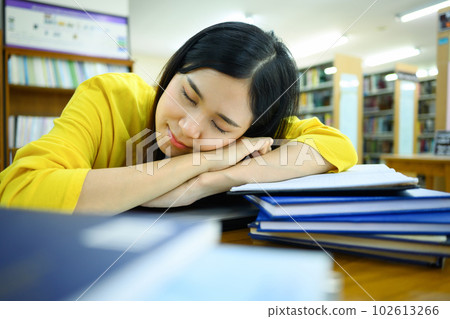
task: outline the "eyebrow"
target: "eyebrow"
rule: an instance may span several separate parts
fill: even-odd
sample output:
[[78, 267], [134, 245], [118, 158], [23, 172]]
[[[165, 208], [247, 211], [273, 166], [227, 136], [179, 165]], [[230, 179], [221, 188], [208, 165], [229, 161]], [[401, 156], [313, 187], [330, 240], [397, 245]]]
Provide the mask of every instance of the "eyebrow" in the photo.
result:
[[[221, 113], [217, 113], [217, 115], [221, 118], [227, 123], [235, 127], [241, 128], [240, 127], [236, 122], [235, 122], [231, 119], [225, 115]], [[188, 75], [187, 78], [186, 76], [188, 82], [191, 87], [202, 100], [203, 97], [201, 93], [197, 86]]]
[[201, 99], [203, 98], [202, 93], [201, 95], [200, 91], [197, 86], [192, 80], [189, 76], [187, 76], [187, 80], [189, 84], [191, 87]]
[[224, 120], [224, 121], [233, 126], [236, 127], [240, 128], [240, 126], [235, 122], [223, 114], [222, 113], [218, 113], [216, 114]]

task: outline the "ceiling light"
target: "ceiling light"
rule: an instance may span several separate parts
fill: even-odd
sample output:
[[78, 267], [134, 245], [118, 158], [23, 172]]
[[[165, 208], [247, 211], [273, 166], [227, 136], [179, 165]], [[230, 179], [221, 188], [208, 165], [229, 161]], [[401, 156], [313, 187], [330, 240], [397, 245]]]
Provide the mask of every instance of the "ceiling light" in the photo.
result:
[[344, 44], [349, 41], [348, 37], [338, 32], [334, 32], [332, 33], [320, 36], [316, 36], [311, 40], [303, 42], [293, 47], [292, 52], [294, 52], [294, 56], [297, 58], [302, 58], [310, 56], [326, 51], [330, 49]]
[[419, 78], [423, 78], [435, 76], [438, 74], [438, 69], [435, 67], [433, 67], [429, 69], [420, 69], [416, 72], [416, 76]]
[[420, 50], [416, 48], [406, 48], [398, 50], [388, 52], [368, 57], [364, 62], [365, 65], [370, 67], [396, 61], [415, 56], [420, 54]]
[[424, 69], [419, 69], [418, 71], [417, 69], [416, 76], [419, 78], [424, 78], [428, 76], [428, 71]]
[[392, 74], [388, 74], [384, 77], [385, 81], [394, 81], [398, 79], [398, 75], [395, 73], [390, 73]]
[[329, 68], [325, 68], [324, 71], [325, 74], [330, 75], [335, 74], [337, 72], [337, 68], [335, 67], [327, 67]]
[[425, 7], [416, 10], [405, 13], [404, 13], [397, 15], [401, 22], [408, 22], [422, 17], [431, 14], [435, 13], [439, 10], [446, 7], [450, 6], [450, 1], [436, 1]]
[[436, 76], [438, 74], [438, 70], [437, 67], [434, 67], [428, 70], [428, 75], [431, 76]]

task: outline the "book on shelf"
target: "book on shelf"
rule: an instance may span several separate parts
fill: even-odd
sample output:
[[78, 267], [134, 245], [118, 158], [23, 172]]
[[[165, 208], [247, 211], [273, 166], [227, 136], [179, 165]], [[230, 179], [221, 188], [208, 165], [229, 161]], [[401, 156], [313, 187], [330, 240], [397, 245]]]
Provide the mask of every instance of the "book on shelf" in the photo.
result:
[[387, 81], [385, 77], [389, 73], [385, 73], [383, 74], [377, 74], [369, 75], [364, 78], [364, 90], [365, 94], [376, 94], [380, 92], [394, 91], [394, 81]]
[[82, 61], [77, 61], [55, 58], [48, 58], [33, 56], [10, 55], [8, 62], [8, 81], [10, 84], [43, 87], [64, 88], [71, 89], [75, 88], [84, 81], [94, 76], [110, 72], [129, 72], [129, 67], [122, 65], [118, 65], [98, 62]]
[[259, 194], [292, 193], [302, 194], [313, 193], [311, 194], [337, 193], [348, 192], [352, 194], [358, 193], [377, 192], [395, 192], [404, 189], [413, 188], [417, 187], [418, 179], [406, 176], [390, 168], [383, 164], [360, 164], [354, 166], [346, 171], [337, 173], [330, 173], [313, 175], [291, 179], [279, 182], [263, 183], [251, 183], [231, 188], [230, 194]]
[[336, 234], [302, 233], [261, 232], [254, 228], [250, 228], [250, 236], [255, 240], [261, 240], [302, 247], [321, 249], [327, 251], [344, 253], [354, 255], [393, 261], [411, 263], [441, 268], [444, 264], [445, 258], [449, 256], [450, 244], [447, 237], [443, 236], [434, 239], [424, 238], [409, 238], [389, 237], [385, 238], [375, 235], [366, 237], [356, 236], [349, 236]]
[[53, 122], [57, 117], [31, 116], [26, 116], [20, 115], [18, 116], [10, 116], [9, 119], [8, 131], [9, 129], [8, 138], [9, 148], [18, 148], [22, 147], [27, 144], [38, 139], [42, 136], [48, 133], [53, 127]]
[[326, 74], [325, 69], [329, 67], [333, 67], [331, 63], [323, 65], [309, 68], [305, 70], [301, 70], [299, 76], [300, 82], [300, 86], [303, 88], [313, 89], [311, 88], [317, 87], [321, 84], [331, 82], [333, 77], [332, 74]]

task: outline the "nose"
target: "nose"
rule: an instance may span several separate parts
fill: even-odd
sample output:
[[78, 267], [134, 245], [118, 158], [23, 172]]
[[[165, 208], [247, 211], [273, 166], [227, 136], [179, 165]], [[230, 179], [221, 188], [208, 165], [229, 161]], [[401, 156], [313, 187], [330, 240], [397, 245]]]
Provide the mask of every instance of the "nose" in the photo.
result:
[[197, 139], [200, 137], [201, 133], [200, 119], [198, 117], [196, 118], [189, 114], [186, 114], [185, 116], [180, 119], [179, 124], [180, 127], [184, 136], [189, 137], [187, 138]]

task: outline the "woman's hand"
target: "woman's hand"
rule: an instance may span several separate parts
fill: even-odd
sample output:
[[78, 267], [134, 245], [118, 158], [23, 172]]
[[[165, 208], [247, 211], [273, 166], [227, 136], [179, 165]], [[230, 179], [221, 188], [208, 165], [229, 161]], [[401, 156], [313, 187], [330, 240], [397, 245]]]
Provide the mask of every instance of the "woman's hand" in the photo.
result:
[[[209, 165], [209, 171], [201, 174], [189, 180], [167, 193], [141, 205], [147, 207], [175, 207], [188, 205], [202, 198], [219, 193], [227, 191], [232, 187], [242, 184], [242, 181], [238, 181], [229, 174], [227, 174], [228, 169], [240, 162], [246, 157], [250, 155], [253, 157], [263, 155], [270, 152], [273, 141], [271, 138], [241, 138], [235, 142], [217, 150], [206, 152], [201, 152], [196, 155], [205, 162], [201, 164]], [[193, 158], [195, 165], [195, 154]]]
[[220, 171], [214, 172], [206, 172], [188, 181], [169, 192], [148, 202], [142, 204], [141, 206], [148, 207], [174, 207], [190, 205], [196, 201], [205, 197], [227, 191], [233, 186], [231, 180], [227, 180], [228, 177]]
[[215, 171], [222, 170], [228, 167], [233, 166], [240, 162], [249, 155], [254, 156], [252, 157], [263, 155], [269, 152], [273, 143], [273, 138], [268, 137], [251, 138], [243, 137], [221, 148], [211, 151], [194, 153], [194, 160], [201, 158], [198, 162], [203, 161], [200, 163], [208, 165], [208, 171]]

